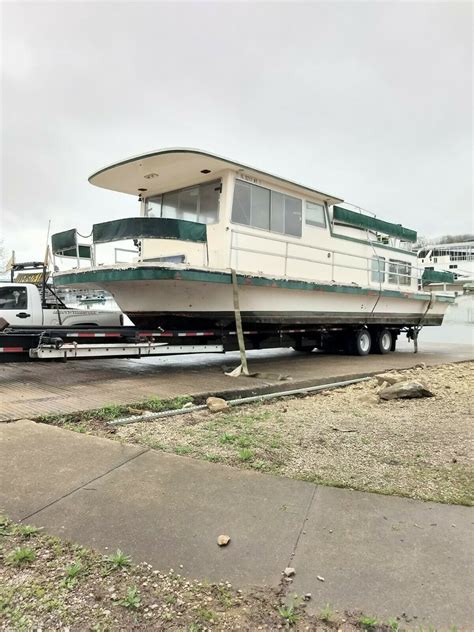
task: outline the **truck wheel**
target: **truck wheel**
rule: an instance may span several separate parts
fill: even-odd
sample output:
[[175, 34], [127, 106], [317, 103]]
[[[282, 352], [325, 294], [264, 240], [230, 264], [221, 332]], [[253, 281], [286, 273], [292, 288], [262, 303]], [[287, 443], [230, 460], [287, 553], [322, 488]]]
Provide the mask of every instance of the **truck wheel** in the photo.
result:
[[370, 353], [372, 340], [369, 330], [365, 329], [361, 329], [350, 333], [348, 340], [348, 350], [352, 355], [365, 356]]
[[387, 329], [383, 329], [378, 331], [376, 335], [374, 349], [374, 353], [381, 354], [385, 354], [389, 353], [392, 349], [392, 336], [391, 332]]

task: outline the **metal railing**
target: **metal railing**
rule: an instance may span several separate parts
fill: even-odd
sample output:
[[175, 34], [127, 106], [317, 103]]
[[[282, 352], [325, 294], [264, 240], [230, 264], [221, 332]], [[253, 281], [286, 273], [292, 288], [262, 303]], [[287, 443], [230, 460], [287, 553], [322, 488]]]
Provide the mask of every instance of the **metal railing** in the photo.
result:
[[[260, 255], [277, 257], [284, 260], [284, 272], [283, 276], [287, 276], [288, 260], [313, 263], [331, 267], [331, 281], [336, 283], [335, 272], [337, 268], [360, 271], [367, 274], [367, 283], [378, 286], [385, 284], [403, 290], [411, 289], [415, 283], [418, 290], [422, 287], [421, 279], [423, 268], [418, 267], [409, 262], [403, 262], [399, 260], [383, 260], [384, 267], [379, 270], [372, 268], [374, 256], [380, 257], [375, 253], [368, 256], [346, 252], [339, 250], [321, 247], [308, 244], [299, 244], [287, 241], [274, 236], [269, 236], [265, 234], [258, 235], [246, 231], [232, 229], [230, 253], [230, 259], [233, 251]], [[257, 239], [286, 244], [284, 253], [272, 252], [255, 248], [242, 247], [235, 243], [234, 235], [240, 235]], [[321, 253], [325, 252], [326, 258], [312, 258], [289, 253], [290, 246], [298, 246]], [[342, 256], [364, 261], [364, 265], [352, 265], [336, 261], [336, 256]], [[405, 265], [410, 266], [410, 274], [390, 270], [390, 264], [395, 265]], [[372, 273], [383, 274], [385, 281], [375, 281], [371, 279]], [[396, 277], [398, 282], [387, 281], [388, 277]], [[372, 247], [378, 247], [375, 242]], [[232, 267], [230, 260], [228, 267]], [[401, 279], [407, 279], [406, 283]]]

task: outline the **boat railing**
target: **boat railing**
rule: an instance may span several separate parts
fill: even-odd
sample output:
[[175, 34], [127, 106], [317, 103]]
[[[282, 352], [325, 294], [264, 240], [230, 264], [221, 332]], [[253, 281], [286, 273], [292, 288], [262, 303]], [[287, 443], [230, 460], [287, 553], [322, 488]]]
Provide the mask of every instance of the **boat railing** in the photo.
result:
[[[341, 269], [355, 270], [367, 274], [367, 280], [370, 285], [380, 286], [386, 283], [390, 286], [396, 286], [400, 291], [405, 291], [415, 285], [418, 289], [422, 289], [422, 280], [423, 268], [416, 266], [412, 263], [399, 260], [385, 260], [377, 270], [373, 268], [375, 252], [368, 256], [335, 249], [328, 248], [307, 244], [299, 244], [281, 239], [272, 235], [250, 233], [244, 230], [232, 229], [230, 258], [233, 251], [244, 252], [266, 256], [273, 256], [283, 260], [284, 264], [283, 273], [287, 277], [289, 261], [297, 261], [320, 264], [329, 268], [331, 273], [331, 281], [336, 282], [336, 270]], [[234, 235], [240, 235], [285, 244], [284, 252], [271, 252], [267, 250], [237, 245]], [[305, 249], [309, 249], [318, 253], [324, 253], [323, 257], [317, 258], [299, 255], [288, 252], [292, 246], [300, 246]], [[371, 280], [372, 273], [382, 274], [391, 280], [380, 282]], [[337, 261], [338, 257], [351, 258], [355, 260], [352, 264]], [[410, 266], [409, 273], [400, 271], [399, 266]], [[377, 248], [377, 242], [372, 245]]]
[[[137, 248], [136, 253], [138, 261], [142, 261], [142, 251], [140, 243], [143, 239], [170, 239], [180, 241], [188, 241], [202, 244], [207, 258], [207, 228], [205, 224], [172, 218], [156, 218], [140, 216], [98, 223], [93, 225], [91, 234], [85, 237], [89, 243], [80, 243], [79, 238], [82, 237], [75, 228], [52, 235], [52, 252], [54, 257], [76, 258], [77, 267], [81, 267], [81, 261], [86, 260], [93, 266], [98, 265], [97, 256], [97, 245], [119, 242], [133, 241]], [[115, 257], [116, 263], [119, 252], [133, 253], [134, 251], [128, 248], [115, 248]]]

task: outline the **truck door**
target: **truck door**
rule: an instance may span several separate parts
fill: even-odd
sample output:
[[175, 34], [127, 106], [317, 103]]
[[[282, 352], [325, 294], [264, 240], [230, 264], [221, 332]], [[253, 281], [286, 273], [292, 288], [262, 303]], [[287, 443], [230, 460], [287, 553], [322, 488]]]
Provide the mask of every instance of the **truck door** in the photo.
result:
[[34, 313], [28, 297], [27, 287], [24, 286], [11, 284], [0, 287], [0, 315], [11, 325], [19, 326], [24, 325], [34, 325]]

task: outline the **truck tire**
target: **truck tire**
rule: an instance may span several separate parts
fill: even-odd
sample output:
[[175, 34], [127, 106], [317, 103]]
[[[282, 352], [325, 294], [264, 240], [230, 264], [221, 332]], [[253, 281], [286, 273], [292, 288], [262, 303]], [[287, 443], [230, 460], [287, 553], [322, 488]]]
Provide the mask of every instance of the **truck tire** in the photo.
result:
[[365, 356], [369, 354], [371, 349], [372, 342], [372, 338], [370, 333], [368, 329], [361, 329], [349, 333], [348, 336], [347, 343], [348, 350], [352, 355]]
[[374, 344], [373, 352], [377, 354], [385, 354], [389, 353], [392, 349], [392, 341], [393, 343], [392, 333], [387, 329], [383, 329], [376, 332]]

